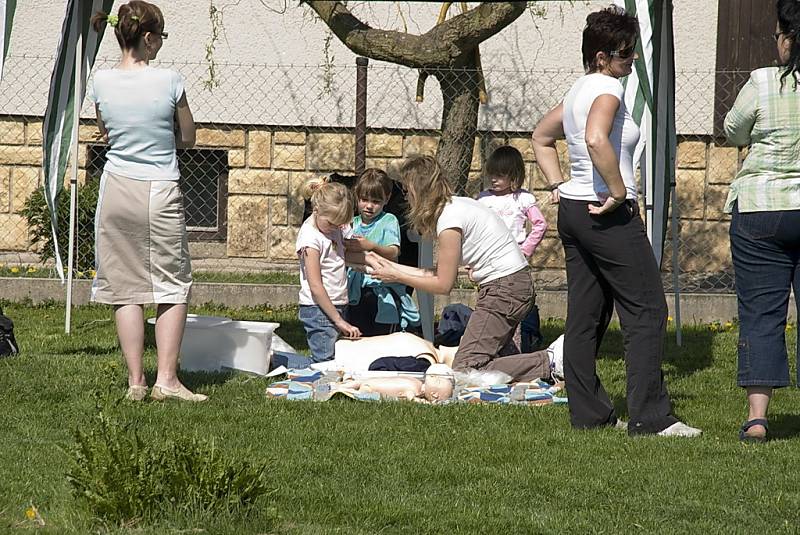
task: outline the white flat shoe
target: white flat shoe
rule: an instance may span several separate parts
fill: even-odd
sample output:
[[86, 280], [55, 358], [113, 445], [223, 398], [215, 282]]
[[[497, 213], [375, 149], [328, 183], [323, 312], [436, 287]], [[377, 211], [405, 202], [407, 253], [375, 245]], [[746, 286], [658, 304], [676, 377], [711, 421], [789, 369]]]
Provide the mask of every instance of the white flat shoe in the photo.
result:
[[162, 386], [156, 385], [152, 388], [150, 395], [151, 399], [158, 400], [175, 399], [184, 401], [201, 402], [208, 400], [208, 396], [201, 394], [194, 393], [189, 390], [182, 384], [180, 388], [173, 390]]
[[689, 426], [684, 423], [679, 421], [666, 428], [658, 433], [657, 434], [658, 436], [677, 437], [683, 437], [692, 438], [701, 436], [702, 432], [700, 429]]

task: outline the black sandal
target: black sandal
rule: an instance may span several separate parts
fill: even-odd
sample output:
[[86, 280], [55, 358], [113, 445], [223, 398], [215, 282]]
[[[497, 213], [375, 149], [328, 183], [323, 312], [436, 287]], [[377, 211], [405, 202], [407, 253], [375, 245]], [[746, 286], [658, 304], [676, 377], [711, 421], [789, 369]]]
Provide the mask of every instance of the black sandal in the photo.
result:
[[[768, 423], [766, 419], [762, 418], [757, 418], [745, 422], [742, 426], [739, 433], [739, 441], [747, 443], [763, 443], [767, 442], [768, 428]], [[766, 432], [764, 436], [760, 436], [748, 435], [747, 432], [752, 427], [759, 425], [765, 428]]]

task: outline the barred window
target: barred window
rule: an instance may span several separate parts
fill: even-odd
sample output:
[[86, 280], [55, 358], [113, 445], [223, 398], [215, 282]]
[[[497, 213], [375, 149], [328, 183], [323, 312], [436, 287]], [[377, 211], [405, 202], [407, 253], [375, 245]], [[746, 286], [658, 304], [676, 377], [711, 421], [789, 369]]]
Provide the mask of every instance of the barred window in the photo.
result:
[[[177, 153], [181, 175], [181, 189], [184, 195], [187, 228], [190, 241], [225, 241], [227, 237], [227, 209], [228, 156], [226, 150], [214, 149], [179, 149]], [[86, 172], [89, 179], [99, 179], [106, 160], [107, 145], [96, 144], [88, 146]]]

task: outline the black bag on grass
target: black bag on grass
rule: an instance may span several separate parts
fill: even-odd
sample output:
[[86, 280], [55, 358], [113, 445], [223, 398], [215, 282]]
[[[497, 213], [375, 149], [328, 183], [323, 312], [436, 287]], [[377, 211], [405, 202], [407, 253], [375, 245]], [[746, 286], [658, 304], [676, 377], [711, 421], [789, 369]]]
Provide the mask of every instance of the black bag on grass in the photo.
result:
[[4, 315], [1, 308], [0, 311], [0, 357], [4, 357], [18, 354], [19, 351], [17, 343], [14, 336], [12, 320]]

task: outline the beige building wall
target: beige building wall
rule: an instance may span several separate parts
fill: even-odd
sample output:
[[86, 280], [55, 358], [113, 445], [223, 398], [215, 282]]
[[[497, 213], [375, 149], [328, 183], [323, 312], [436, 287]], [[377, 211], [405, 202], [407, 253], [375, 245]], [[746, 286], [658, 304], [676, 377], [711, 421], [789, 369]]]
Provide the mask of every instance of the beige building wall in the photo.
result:
[[[328, 54], [343, 79], [325, 96], [301, 92], [294, 108], [286, 105], [300, 88], [276, 86], [261, 94], [265, 82], [252, 76], [266, 65], [318, 65], [324, 62], [326, 30], [305, 8], [287, 1], [285, 13], [278, 14], [257, 0], [245, 0], [225, 6], [222, 19], [225, 31], [215, 53], [222, 85], [211, 94], [201, 87], [206, 67], [204, 56], [211, 28], [206, 5], [190, 0], [162, 2], [170, 36], [159, 57], [167, 65], [177, 61], [187, 81], [187, 91], [199, 122], [198, 146], [228, 150], [227, 240], [222, 249], [204, 249], [209, 257], [238, 260], [208, 265], [217, 269], [254, 268], [277, 262], [295, 263], [294, 242], [302, 214], [302, 203], [292, 195], [299, 183], [313, 174], [334, 171], [350, 173], [354, 170], [354, 144], [351, 132], [353, 103], [354, 55], [333, 38]], [[497, 142], [509, 142], [521, 149], [528, 167], [530, 189], [537, 195], [551, 227], [533, 261], [538, 268], [562, 270], [564, 257], [555, 229], [556, 217], [537, 171], [528, 135], [543, 110], [561, 95], [580, 72], [579, 36], [587, 13], [609, 2], [573, 2], [547, 2], [547, 18], [534, 18], [528, 13], [482, 46], [482, 57], [489, 73], [490, 103], [481, 110], [482, 129], [510, 131], [514, 134], [490, 133], [476, 140], [469, 189], [474, 195], [481, 187], [480, 169], [487, 154]], [[736, 149], [716, 147], [709, 137], [713, 107], [717, 0], [675, 0], [675, 26], [679, 129], [678, 176], [682, 234], [710, 253], [710, 260], [682, 250], [682, 269], [718, 270], [728, 265], [726, 217], [720, 210], [741, 156]], [[32, 56], [49, 56], [54, 53], [64, 7], [62, 1], [32, 0], [20, 2], [10, 48], [11, 61], [0, 89], [0, 228], [13, 230], [0, 233], [0, 250], [24, 251], [31, 248], [26, 226], [17, 212], [31, 191], [41, 185], [41, 119], [46, 101], [49, 69], [33, 68]], [[423, 107], [412, 102], [417, 73], [388, 66], [370, 73], [371, 87], [397, 87], [396, 92], [381, 94], [385, 107], [371, 95], [370, 126], [383, 128], [367, 137], [367, 165], [386, 168], [410, 153], [433, 153], [436, 148], [440, 101], [430, 79]], [[350, 3], [364, 19], [381, 27], [402, 28], [396, 5], [403, 11], [408, 31], [424, 31], [432, 26], [439, 7], [416, 3], [361, 3]], [[97, 140], [90, 105], [85, 105], [79, 164], [84, 171], [87, 146]], [[100, 50], [101, 64], [111, 66], [118, 52], [115, 40], [108, 34]], [[541, 76], [531, 85], [519, 76], [548, 69], [555, 76]], [[26, 84], [26, 68], [41, 79]], [[266, 2], [276, 10], [285, 3]], [[274, 73], [264, 72], [265, 81]]]

